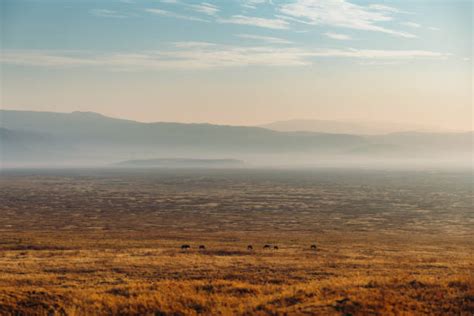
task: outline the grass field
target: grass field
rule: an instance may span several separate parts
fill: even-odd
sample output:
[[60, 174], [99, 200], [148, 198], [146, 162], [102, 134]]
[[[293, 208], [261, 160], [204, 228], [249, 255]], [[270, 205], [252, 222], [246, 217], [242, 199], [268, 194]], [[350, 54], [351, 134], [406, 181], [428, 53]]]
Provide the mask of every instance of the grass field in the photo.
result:
[[[61, 315], [119, 314], [164, 315], [226, 314], [258, 315], [303, 314], [368, 315], [472, 315], [474, 311], [474, 264], [472, 175], [461, 172], [429, 172], [325, 170], [301, 171], [269, 170], [62, 170], [40, 171], [3, 171], [0, 181], [0, 314]], [[263, 249], [264, 244], [277, 245], [278, 249]], [[183, 244], [192, 245], [190, 250], [180, 250]], [[315, 243], [319, 249], [309, 249]]]

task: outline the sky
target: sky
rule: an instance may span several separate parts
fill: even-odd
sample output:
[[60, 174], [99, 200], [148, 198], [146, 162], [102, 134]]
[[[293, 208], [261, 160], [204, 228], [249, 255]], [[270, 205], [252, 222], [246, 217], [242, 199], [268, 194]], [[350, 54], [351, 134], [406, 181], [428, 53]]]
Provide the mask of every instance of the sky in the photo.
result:
[[8, 109], [66, 112], [77, 111], [91, 111], [110, 116], [144, 121], [205, 122], [217, 124], [254, 125], [289, 119], [313, 119], [394, 122], [425, 125], [458, 130], [473, 130], [472, 85], [472, 28], [473, 2], [454, 0], [222, 0], [193, 1], [189, 0], [105, 0], [101, 1], [75, 0], [0, 0], [1, 17], [1, 108]]

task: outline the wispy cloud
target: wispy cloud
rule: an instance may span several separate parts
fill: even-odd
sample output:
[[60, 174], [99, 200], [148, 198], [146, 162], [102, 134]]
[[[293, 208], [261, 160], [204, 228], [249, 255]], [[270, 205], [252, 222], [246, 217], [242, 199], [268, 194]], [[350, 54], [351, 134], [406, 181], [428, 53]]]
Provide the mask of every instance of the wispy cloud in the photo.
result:
[[417, 37], [413, 34], [392, 29], [380, 25], [381, 22], [385, 22], [393, 20], [392, 14], [396, 13], [396, 9], [386, 6], [364, 6], [353, 4], [345, 0], [329, 0], [325, 1], [315, 0], [297, 0], [294, 2], [281, 5], [279, 10], [283, 14], [296, 19], [302, 23], [317, 25], [323, 25], [370, 31], [381, 32], [401, 37], [410, 38]]
[[5, 50], [0, 58], [0, 63], [14, 65], [52, 67], [62, 68], [67, 67], [99, 67], [111, 70], [132, 71], [171, 69], [181, 69], [185, 70], [251, 66], [297, 66], [310, 65], [315, 58], [346, 58], [369, 61], [374, 60], [391, 61], [417, 59], [441, 59], [446, 58], [450, 55], [433, 51], [413, 50], [378, 50], [356, 49], [307, 49], [287, 47], [278, 48], [273, 46], [235, 46], [196, 42], [177, 42], [167, 49], [155, 51], [148, 51], [133, 53], [106, 53], [100, 54], [81, 51], [43, 51]]
[[219, 12], [219, 8], [218, 7], [214, 5], [209, 3], [204, 2], [200, 4], [190, 5], [190, 8], [197, 12], [209, 15], [215, 15]]
[[402, 25], [414, 28], [420, 28], [421, 26], [420, 24], [413, 22], [401, 22]]
[[417, 50], [381, 50], [359, 49], [347, 49], [343, 50], [339, 49], [331, 49], [317, 52], [312, 56], [341, 57], [355, 58], [372, 59], [393, 59], [395, 60], [400, 59], [404, 60], [409, 59], [444, 59], [451, 55], [449, 54], [431, 51]]
[[112, 10], [104, 9], [93, 9], [89, 11], [92, 15], [100, 17], [113, 18], [126, 18], [127, 16], [128, 15], [121, 14], [116, 11]]
[[272, 0], [242, 0], [241, 3], [241, 5], [245, 8], [252, 9], [256, 9], [258, 5], [265, 4], [263, 3], [268, 3], [273, 4]]
[[396, 8], [390, 6], [379, 4], [372, 4], [368, 6], [371, 9], [379, 11], [383, 11], [393, 13], [407, 13], [409, 12], [402, 11]]
[[257, 17], [240, 15], [234, 15], [229, 18], [221, 18], [216, 21], [222, 23], [238, 24], [243, 25], [248, 25], [265, 28], [276, 29], [287, 29], [289, 25], [287, 21], [277, 18], [278, 19], [273, 19]]
[[199, 48], [203, 49], [204, 48], [208, 48], [217, 46], [217, 44], [208, 42], [190, 41], [184, 41], [180, 42], [174, 42], [173, 45], [178, 48]]
[[0, 60], [3, 64], [8, 64], [63, 68], [68, 67], [100, 67], [115, 70], [149, 70], [172, 69], [203, 69], [244, 66], [301, 66], [309, 63], [305, 58], [308, 54], [304, 50], [293, 48], [255, 47], [241, 47], [205, 44], [201, 45], [195, 42], [187, 44], [187, 43], [176, 43], [174, 47], [168, 50], [133, 53], [98, 54], [84, 52], [19, 51], [8, 51], [3, 53]]
[[[182, 1], [176, 0], [161, 0], [160, 2], [164, 4], [171, 5], [176, 5], [184, 7], [187, 9], [190, 9], [197, 12], [209, 15], [214, 15], [218, 13], [220, 11], [217, 5], [209, 3], [210, 2], [194, 3], [195, 4]], [[193, 1], [196, 2], [198, 1]]]
[[349, 36], [344, 34], [328, 32], [324, 34], [324, 35], [330, 38], [338, 40], [350, 40], [353, 39]]
[[292, 42], [288, 40], [282, 38], [265, 36], [256, 35], [248, 34], [237, 34], [236, 36], [240, 38], [258, 41], [261, 42], [271, 44], [291, 44]]
[[184, 15], [169, 11], [160, 9], [148, 8], [150, 9], [145, 9], [145, 11], [153, 14], [172, 18], [187, 20], [191, 21], [208, 22], [210, 22], [207, 20], [192, 16]]

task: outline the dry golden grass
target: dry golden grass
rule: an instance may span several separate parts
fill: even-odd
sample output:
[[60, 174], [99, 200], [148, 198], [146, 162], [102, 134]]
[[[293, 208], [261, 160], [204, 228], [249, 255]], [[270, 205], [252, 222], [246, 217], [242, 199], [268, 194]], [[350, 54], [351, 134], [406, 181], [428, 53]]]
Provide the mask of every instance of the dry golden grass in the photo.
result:
[[[125, 178], [130, 185], [123, 189], [122, 183], [109, 177], [60, 179], [61, 185], [55, 185], [58, 176], [36, 176], [5, 176], [0, 183], [0, 210], [4, 216], [0, 220], [0, 295], [0, 315], [198, 315], [285, 315], [472, 315], [474, 311], [474, 244], [465, 225], [472, 218], [467, 215], [458, 222], [442, 216], [459, 216], [455, 210], [462, 210], [470, 198], [445, 189], [446, 197], [435, 195], [436, 203], [428, 205], [426, 196], [432, 194], [425, 185], [418, 185], [424, 206], [415, 205], [411, 191], [405, 196], [392, 183], [393, 193], [387, 188], [379, 204], [393, 210], [384, 212], [390, 220], [380, 224], [381, 220], [361, 213], [364, 207], [373, 208], [376, 200], [354, 202], [350, 187], [325, 189], [315, 181], [304, 187], [282, 182], [252, 182], [239, 180], [206, 182], [187, 175], [185, 179], [196, 180], [192, 184], [170, 183], [161, 178], [159, 188], [149, 188], [134, 178]], [[455, 205], [451, 213], [439, 211], [429, 213], [433, 221], [418, 229], [406, 229], [407, 219], [395, 214], [404, 200], [406, 208], [423, 207], [422, 216], [442, 205]], [[321, 200], [329, 208], [344, 205], [359, 205], [346, 215], [343, 211], [333, 220], [323, 210], [307, 214], [311, 208], [320, 209]], [[270, 222], [261, 217], [261, 204], [274, 206], [273, 212], [265, 213]], [[236, 208], [219, 213], [217, 208], [211, 202]], [[279, 249], [262, 250], [264, 244], [278, 245]], [[252, 186], [253, 190], [239, 194], [241, 186]], [[179, 248], [183, 244], [190, 244], [193, 248], [183, 251]], [[156, 212], [170, 208], [166, 217]], [[314, 242], [319, 246], [316, 252], [309, 248]], [[354, 230], [353, 221], [364, 221]], [[421, 217], [411, 217], [410, 222], [419, 222]], [[246, 250], [249, 243], [255, 247], [253, 251]], [[204, 193], [202, 183], [211, 187]], [[248, 210], [239, 216], [238, 208]], [[200, 244], [206, 245], [206, 250], [198, 250]], [[131, 202], [128, 206], [121, 198]], [[301, 208], [302, 213], [292, 212]]]
[[[184, 315], [207, 314], [340, 314], [364, 315], [369, 314], [406, 314], [471, 315], [474, 311], [473, 253], [465, 251], [473, 246], [465, 241], [418, 236], [415, 240], [384, 236], [359, 235], [341, 238], [337, 235], [321, 237], [319, 244], [321, 249], [315, 252], [309, 249], [310, 239], [306, 236], [293, 236], [291, 242], [280, 236], [254, 236], [255, 241], [246, 236], [217, 235], [204, 237], [182, 235], [179, 241], [147, 233], [130, 234], [125, 243], [119, 232], [107, 235], [45, 234], [18, 233], [6, 236], [0, 257], [0, 314], [14, 314], [21, 313], [33, 315], [61, 314], [74, 315], [107, 314], [180, 314]], [[278, 250], [262, 250], [262, 241], [281, 240]], [[182, 240], [195, 240], [190, 251], [180, 251]], [[253, 251], [245, 250], [249, 242], [257, 248]], [[201, 243], [206, 245], [206, 250], [194, 249]], [[14, 240], [19, 236], [22, 240], [21, 244]]]

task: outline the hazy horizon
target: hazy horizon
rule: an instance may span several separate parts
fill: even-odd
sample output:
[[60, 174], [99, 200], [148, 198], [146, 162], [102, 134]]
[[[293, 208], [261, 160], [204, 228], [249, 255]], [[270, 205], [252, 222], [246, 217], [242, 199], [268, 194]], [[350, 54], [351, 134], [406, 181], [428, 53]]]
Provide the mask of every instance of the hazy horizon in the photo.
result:
[[153, 121], [252, 126], [293, 119], [304, 119], [389, 122], [435, 127], [451, 130], [472, 130], [472, 1], [439, 1], [435, 2], [342, 0], [322, 1], [303, 0], [285, 1], [269, 1], [263, 0], [194, 2], [181, 0], [96, 2], [90, 1], [6, 1], [1, 3], [2, 33], [1, 63], [2, 71], [1, 108], [57, 112], [90, 111], [113, 117], [149, 122]]

